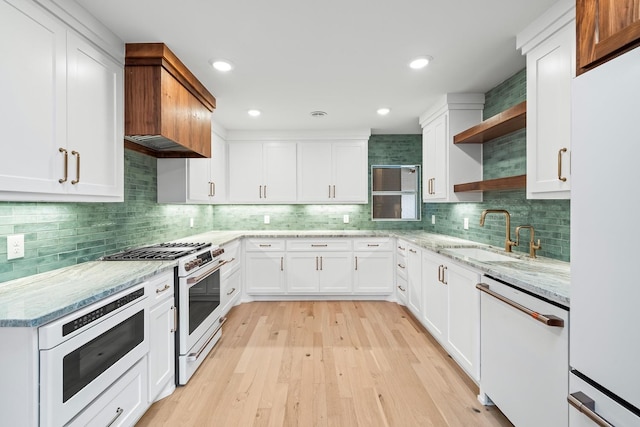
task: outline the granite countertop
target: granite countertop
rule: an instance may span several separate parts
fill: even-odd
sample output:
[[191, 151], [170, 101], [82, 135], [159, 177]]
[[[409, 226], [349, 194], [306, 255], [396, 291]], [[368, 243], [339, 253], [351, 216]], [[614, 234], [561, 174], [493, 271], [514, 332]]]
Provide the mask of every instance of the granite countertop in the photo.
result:
[[[175, 267], [178, 261], [93, 261], [6, 282], [0, 284], [0, 327], [37, 327], [143, 281], [150, 277]], [[531, 259], [524, 255], [514, 255], [514, 261], [482, 262], [450, 252], [451, 248], [477, 247], [495, 251], [499, 249], [483, 244], [449, 236], [423, 232], [395, 231], [391, 230], [379, 231], [213, 231], [176, 240], [176, 242], [204, 242], [222, 246], [242, 238], [298, 238], [302, 237], [335, 238], [397, 237], [410, 242], [420, 247], [443, 255], [491, 276], [568, 307], [570, 274], [569, 263], [546, 258]]]
[[177, 261], [92, 261], [10, 281], [0, 284], [0, 327], [37, 327], [66, 315], [111, 295], [140, 283], [146, 279], [176, 266]]
[[221, 246], [239, 238], [288, 238], [311, 237], [325, 238], [354, 237], [385, 237], [390, 236], [400, 238], [423, 248], [453, 259], [493, 277], [569, 308], [570, 300], [570, 263], [542, 257], [531, 259], [526, 254], [516, 253], [510, 254], [514, 261], [498, 261], [480, 262], [468, 257], [459, 255], [447, 250], [452, 248], [473, 247], [481, 248], [498, 253], [505, 254], [504, 249], [451, 236], [423, 232], [379, 230], [333, 231], [306, 231], [217, 231], [196, 235], [179, 241], [204, 241]]

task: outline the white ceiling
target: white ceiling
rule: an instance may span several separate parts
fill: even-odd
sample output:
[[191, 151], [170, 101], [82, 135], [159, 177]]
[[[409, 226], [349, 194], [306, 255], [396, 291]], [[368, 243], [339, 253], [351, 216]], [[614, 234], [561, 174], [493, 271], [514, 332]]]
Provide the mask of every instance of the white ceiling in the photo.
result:
[[[76, 0], [126, 42], [164, 42], [186, 65], [218, 100], [214, 120], [227, 130], [336, 130], [371, 129], [373, 133], [421, 133], [417, 117], [431, 106], [438, 95], [450, 92], [486, 92], [525, 66], [525, 60], [515, 47], [515, 36], [550, 6], [553, 0], [257, 0]], [[234, 64], [235, 70], [225, 75], [213, 70], [208, 63], [211, 58], [225, 58]], [[407, 66], [412, 57], [429, 54], [435, 60], [424, 70], [413, 70]], [[391, 113], [383, 118], [375, 112], [381, 107], [391, 107]], [[248, 117], [247, 110], [254, 108], [263, 111], [259, 118]], [[328, 116], [314, 119], [309, 113], [316, 110], [326, 111]]]

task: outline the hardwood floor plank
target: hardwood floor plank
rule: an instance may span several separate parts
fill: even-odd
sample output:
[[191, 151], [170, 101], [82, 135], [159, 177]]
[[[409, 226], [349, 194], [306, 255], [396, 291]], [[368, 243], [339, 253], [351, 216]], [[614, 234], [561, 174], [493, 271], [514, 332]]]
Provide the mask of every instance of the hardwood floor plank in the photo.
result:
[[379, 301], [288, 301], [246, 303], [233, 308], [229, 314], [222, 338], [186, 386], [180, 387], [170, 396], [154, 404], [136, 425], [141, 426], [202, 426], [206, 427], [267, 426], [325, 426], [329, 427], [376, 426], [405, 427], [512, 426], [496, 408], [484, 408], [476, 399], [477, 387], [414, 318], [397, 304]]

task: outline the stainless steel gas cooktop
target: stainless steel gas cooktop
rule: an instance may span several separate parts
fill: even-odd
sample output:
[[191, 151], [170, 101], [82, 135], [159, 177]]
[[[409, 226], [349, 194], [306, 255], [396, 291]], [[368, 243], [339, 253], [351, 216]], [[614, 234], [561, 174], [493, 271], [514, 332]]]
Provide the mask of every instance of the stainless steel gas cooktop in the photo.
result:
[[173, 260], [196, 252], [204, 248], [210, 247], [212, 243], [162, 243], [154, 245], [131, 249], [102, 257], [101, 260], [108, 261], [137, 260]]

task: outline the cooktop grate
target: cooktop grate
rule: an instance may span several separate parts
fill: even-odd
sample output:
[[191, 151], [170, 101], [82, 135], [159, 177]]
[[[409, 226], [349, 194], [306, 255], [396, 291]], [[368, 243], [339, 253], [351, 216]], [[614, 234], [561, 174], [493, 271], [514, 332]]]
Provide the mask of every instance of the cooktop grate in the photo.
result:
[[131, 249], [102, 257], [101, 260], [107, 261], [138, 260], [173, 260], [192, 253], [212, 245], [209, 243], [161, 243], [144, 247]]

